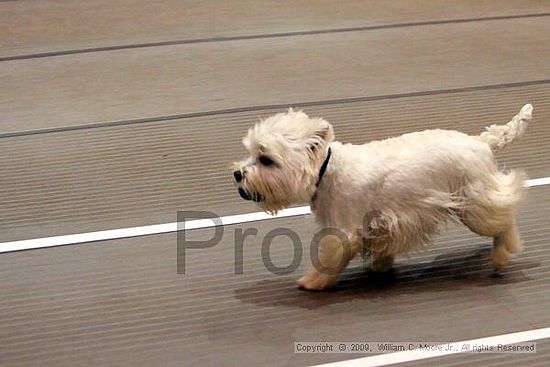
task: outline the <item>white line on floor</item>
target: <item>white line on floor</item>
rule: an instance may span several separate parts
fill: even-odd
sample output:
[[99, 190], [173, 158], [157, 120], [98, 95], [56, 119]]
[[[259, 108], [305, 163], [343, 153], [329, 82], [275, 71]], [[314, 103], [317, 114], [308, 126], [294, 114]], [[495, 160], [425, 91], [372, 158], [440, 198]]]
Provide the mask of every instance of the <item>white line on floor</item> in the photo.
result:
[[533, 179], [527, 180], [526, 185], [527, 187], [531, 187], [538, 186], [546, 185], [550, 184], [550, 177], [542, 177], [544, 178]]
[[[179, 229], [177, 222], [100, 231], [58, 236], [15, 241], [0, 243], [0, 253], [35, 249], [99, 241], [110, 240], [174, 232], [178, 230], [189, 230], [215, 227], [216, 223], [209, 219], [199, 219], [179, 223]], [[219, 218], [222, 226], [281, 218], [312, 214], [309, 206], [301, 206], [303, 207], [290, 208], [282, 210], [274, 216], [261, 212], [224, 216]], [[527, 187], [541, 186], [550, 184], [550, 177], [543, 177], [545, 178], [531, 179], [526, 182]]]
[[426, 359], [460, 353], [460, 351], [465, 344], [471, 345], [495, 345], [502, 344], [506, 345], [550, 338], [550, 327], [525, 331], [469, 340], [450, 343], [450, 349], [448, 344], [441, 347], [446, 350], [438, 351], [431, 351], [415, 349], [416, 350], [405, 351], [383, 354], [372, 356], [337, 362], [319, 365], [314, 367], [369, 367], [386, 366], [401, 363]]

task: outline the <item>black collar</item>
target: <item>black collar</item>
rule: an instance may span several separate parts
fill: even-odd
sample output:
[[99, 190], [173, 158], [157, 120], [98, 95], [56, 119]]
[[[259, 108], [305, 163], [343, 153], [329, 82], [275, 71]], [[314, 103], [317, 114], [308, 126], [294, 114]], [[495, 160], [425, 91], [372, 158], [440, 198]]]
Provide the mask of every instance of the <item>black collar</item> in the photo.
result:
[[327, 155], [320, 169], [318, 179], [316, 185], [317, 189], [318, 188], [322, 178], [327, 168], [331, 155], [331, 150], [329, 146], [327, 153]]

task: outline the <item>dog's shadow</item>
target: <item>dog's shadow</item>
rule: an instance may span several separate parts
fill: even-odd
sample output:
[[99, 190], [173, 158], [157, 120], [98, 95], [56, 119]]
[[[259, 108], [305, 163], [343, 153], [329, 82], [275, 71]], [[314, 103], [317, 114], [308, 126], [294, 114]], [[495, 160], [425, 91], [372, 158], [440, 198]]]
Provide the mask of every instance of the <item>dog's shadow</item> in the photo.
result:
[[338, 284], [332, 289], [321, 292], [305, 291], [297, 288], [295, 278], [283, 277], [259, 282], [249, 287], [235, 290], [236, 298], [243, 302], [263, 307], [281, 306], [314, 309], [337, 303], [346, 302], [359, 299], [373, 299], [398, 297], [404, 294], [423, 292], [447, 292], [468, 287], [487, 287], [502, 284], [508, 284], [521, 282], [532, 279], [525, 275], [524, 270], [539, 267], [540, 263], [524, 261], [513, 259], [507, 267], [499, 273], [494, 272], [490, 258], [490, 247], [473, 249], [439, 255], [433, 262], [408, 265], [398, 265], [388, 273], [377, 273], [359, 268], [351, 268], [344, 272]]

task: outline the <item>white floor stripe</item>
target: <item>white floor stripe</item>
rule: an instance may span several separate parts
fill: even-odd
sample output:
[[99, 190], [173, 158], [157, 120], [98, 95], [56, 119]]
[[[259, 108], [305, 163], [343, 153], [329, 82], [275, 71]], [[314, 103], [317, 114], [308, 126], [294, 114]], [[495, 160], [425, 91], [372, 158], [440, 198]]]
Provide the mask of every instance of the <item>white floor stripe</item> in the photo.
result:
[[550, 184], [550, 177], [546, 177], [542, 178], [534, 179], [527, 180], [526, 185], [527, 187], [531, 187], [538, 186], [546, 185]]
[[538, 340], [550, 338], [550, 327], [495, 336], [469, 340], [451, 343], [452, 348], [458, 351], [450, 350], [436, 351], [416, 350], [397, 352], [377, 355], [315, 366], [316, 367], [371, 367], [386, 366], [401, 363], [426, 359], [460, 353], [461, 347], [465, 344], [473, 345], [474, 344], [478, 345], [482, 344], [486, 345], [511, 344]]
[[[125, 238], [174, 232], [178, 230], [178, 222], [162, 224], [133, 227], [76, 234], [15, 241], [0, 243], [0, 253], [51, 247], [58, 246], [90, 242]], [[274, 216], [262, 212], [258, 212], [220, 217], [222, 225], [228, 225], [280, 218], [291, 217], [310, 214], [311, 212], [309, 206], [303, 206], [294, 208], [284, 209]], [[185, 230], [208, 228], [217, 226], [212, 220], [206, 219], [186, 221], [184, 225]], [[530, 187], [546, 185], [550, 184], [550, 177], [545, 177], [526, 181], [526, 186]], [[183, 227], [183, 223], [179, 223], [181, 230]]]

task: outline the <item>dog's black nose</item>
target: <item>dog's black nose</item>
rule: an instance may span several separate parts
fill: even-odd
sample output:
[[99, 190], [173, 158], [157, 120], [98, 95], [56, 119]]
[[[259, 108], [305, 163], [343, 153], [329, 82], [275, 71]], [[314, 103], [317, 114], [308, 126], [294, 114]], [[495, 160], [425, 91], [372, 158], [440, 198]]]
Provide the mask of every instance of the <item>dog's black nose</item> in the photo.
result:
[[233, 172], [234, 177], [236, 181], [237, 182], [238, 182], [242, 181], [243, 177], [243, 176], [240, 170], [237, 170]]

